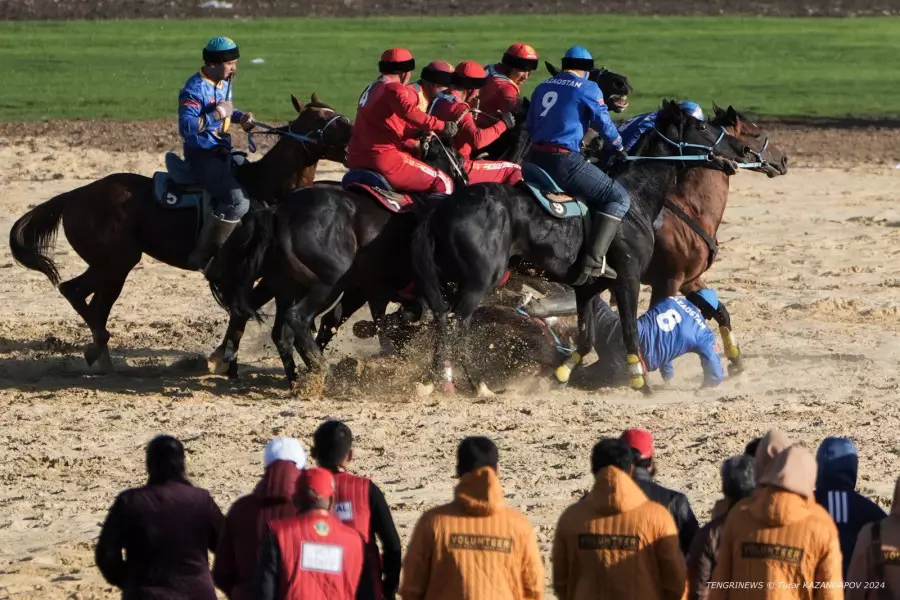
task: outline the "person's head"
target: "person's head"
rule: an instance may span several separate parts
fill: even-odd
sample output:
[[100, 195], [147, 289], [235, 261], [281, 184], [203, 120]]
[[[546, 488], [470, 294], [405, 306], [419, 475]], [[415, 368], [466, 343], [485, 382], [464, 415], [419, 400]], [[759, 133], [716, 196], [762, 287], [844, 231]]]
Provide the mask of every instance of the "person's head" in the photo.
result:
[[692, 101], [684, 101], [679, 104], [680, 108], [694, 118], [701, 121], [705, 120], [705, 115], [703, 111], [701, 106], [697, 103]]
[[415, 60], [411, 53], [406, 48], [391, 48], [384, 51], [381, 56], [379, 63], [379, 72], [383, 75], [396, 79], [404, 84], [410, 82], [411, 73], [415, 68]]
[[570, 71], [582, 77], [586, 76], [586, 74], [594, 68], [594, 61], [592, 56], [588, 50], [581, 46], [573, 46], [567, 50], [561, 61], [561, 66], [564, 71]]
[[478, 95], [480, 88], [484, 86], [487, 80], [484, 68], [479, 64], [473, 61], [462, 61], [455, 68], [451, 78], [451, 85], [453, 89], [462, 91], [462, 100], [470, 104]]
[[594, 475], [598, 474], [600, 470], [606, 467], [614, 467], [631, 476], [633, 469], [636, 452], [626, 443], [622, 439], [610, 438], [606, 438], [601, 440], [592, 448], [591, 463], [591, 470]]
[[811, 452], [804, 447], [794, 444], [781, 451], [774, 457], [766, 470], [757, 480], [760, 485], [772, 487], [795, 493], [806, 498], [813, 497], [816, 482], [817, 466], [816, 461]]
[[318, 509], [330, 511], [334, 506], [335, 483], [333, 474], [328, 470], [320, 468], [302, 469], [296, 483], [295, 504], [300, 512]]
[[744, 450], [744, 454], [752, 458], [755, 457], [758, 447], [762, 439], [761, 437], [756, 437], [747, 443]]
[[824, 489], [839, 489], [850, 490], [855, 489], [858, 475], [858, 451], [856, 446], [850, 438], [838, 437], [828, 437], [823, 440], [816, 453], [816, 459], [818, 467], [817, 486]]
[[468, 473], [484, 467], [491, 467], [496, 473], [499, 463], [499, 452], [493, 441], [486, 437], [480, 436], [470, 436], [462, 440], [458, 447], [456, 472], [458, 478]]
[[450, 86], [453, 72], [453, 66], [446, 62], [442, 61], [433, 61], [424, 67], [420, 74], [420, 84], [427, 99], [431, 101]]
[[755, 480], [753, 468], [753, 458], [746, 455], [731, 456], [723, 462], [721, 468], [722, 492], [729, 501], [736, 502], [751, 495], [755, 488]]
[[501, 62], [507, 69], [509, 79], [518, 85], [523, 84], [529, 77], [531, 72], [537, 69], [538, 65], [538, 55], [534, 48], [524, 43], [517, 43], [510, 46], [503, 55]]
[[314, 433], [312, 455], [320, 467], [331, 470], [337, 470], [345, 466], [352, 458], [352, 449], [353, 437], [350, 429], [343, 421], [329, 420], [322, 424]]
[[173, 481], [186, 482], [185, 459], [185, 452], [183, 444], [174, 437], [167, 435], [159, 435], [150, 441], [146, 449], [146, 465], [148, 476], [148, 483], [153, 484], [159, 484]]
[[760, 482], [771, 464], [777, 455], [792, 445], [791, 441], [783, 431], [776, 429], [772, 429], [767, 432], [758, 445], [754, 459], [754, 471], [757, 481]]
[[225, 37], [213, 37], [203, 49], [204, 73], [210, 80], [217, 82], [228, 79], [236, 73], [239, 56], [239, 48], [232, 39]]
[[655, 467], [653, 459], [654, 455], [653, 436], [649, 431], [638, 428], [633, 428], [623, 432], [620, 439], [627, 445], [635, 451], [635, 467], [645, 469], [651, 473], [655, 472]]
[[301, 443], [294, 437], [276, 437], [269, 441], [265, 447], [264, 454], [264, 468], [268, 468], [273, 463], [277, 461], [288, 461], [293, 463], [298, 469], [302, 469], [306, 466], [307, 460], [306, 452]]

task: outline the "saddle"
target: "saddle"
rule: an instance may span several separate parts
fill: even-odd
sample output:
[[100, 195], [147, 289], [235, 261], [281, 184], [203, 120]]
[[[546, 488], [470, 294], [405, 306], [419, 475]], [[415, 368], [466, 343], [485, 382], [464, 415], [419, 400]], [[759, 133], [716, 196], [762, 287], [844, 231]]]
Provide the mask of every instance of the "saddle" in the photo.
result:
[[341, 184], [344, 189], [360, 191], [376, 200], [385, 208], [393, 213], [405, 213], [413, 209], [415, 204], [413, 195], [395, 191], [381, 174], [374, 171], [363, 169], [350, 169], [342, 179]]
[[[154, 196], [162, 207], [172, 210], [193, 209], [198, 211], [198, 219], [202, 221], [202, 217], [207, 211], [211, 203], [211, 196], [199, 186], [189, 164], [176, 154], [168, 151], [165, 155], [166, 171], [155, 172], [153, 176]], [[245, 162], [246, 155], [241, 153], [232, 153], [233, 166], [242, 166]]]
[[578, 217], [584, 217], [588, 212], [587, 205], [580, 200], [566, 193], [559, 186], [547, 172], [533, 163], [525, 162], [522, 166], [523, 181], [526, 188], [546, 212], [559, 219]]

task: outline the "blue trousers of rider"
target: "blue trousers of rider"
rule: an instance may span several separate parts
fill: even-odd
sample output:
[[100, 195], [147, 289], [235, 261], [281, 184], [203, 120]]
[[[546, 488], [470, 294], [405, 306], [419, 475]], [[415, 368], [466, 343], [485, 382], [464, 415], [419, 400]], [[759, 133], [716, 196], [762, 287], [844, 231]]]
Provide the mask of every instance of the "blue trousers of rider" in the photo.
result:
[[220, 221], [232, 223], [237, 222], [247, 213], [250, 207], [250, 202], [234, 175], [231, 154], [226, 148], [212, 149], [189, 148], [184, 149], [186, 159], [199, 185], [211, 195], [213, 207], [213, 216]]
[[593, 211], [604, 213], [621, 220], [628, 212], [630, 205], [630, 196], [622, 186], [584, 158], [579, 152], [554, 152], [532, 151], [527, 160], [544, 169], [556, 182], [565, 191], [584, 200]]

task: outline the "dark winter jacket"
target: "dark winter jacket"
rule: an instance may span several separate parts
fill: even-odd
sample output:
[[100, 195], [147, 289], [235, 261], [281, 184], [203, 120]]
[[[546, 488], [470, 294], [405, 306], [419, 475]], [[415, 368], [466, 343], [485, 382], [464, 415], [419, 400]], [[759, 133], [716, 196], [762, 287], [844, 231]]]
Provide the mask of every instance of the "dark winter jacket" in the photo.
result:
[[231, 600], [248, 600], [253, 598], [253, 580], [260, 553], [263, 536], [268, 522], [294, 516], [298, 513], [293, 501], [297, 479], [300, 473], [293, 461], [276, 460], [270, 464], [253, 493], [238, 499], [228, 511], [224, 531], [215, 557], [213, 576], [216, 585]]
[[686, 496], [682, 493], [664, 487], [653, 481], [650, 473], [646, 468], [634, 467], [633, 477], [648, 499], [666, 507], [675, 521], [679, 534], [679, 545], [684, 556], [688, 555], [693, 539], [699, 529], [699, 525]]
[[855, 491], [858, 472], [858, 457], [856, 448], [852, 442], [845, 438], [830, 437], [824, 440], [817, 451], [818, 473], [815, 494], [815, 500], [829, 512], [838, 529], [843, 560], [843, 575], [846, 576], [859, 532], [866, 524], [884, 519], [887, 515], [878, 505]]
[[209, 493], [186, 482], [173, 481], [126, 490], [117, 497], [104, 522], [95, 552], [97, 565], [106, 580], [122, 590], [122, 600], [215, 600], [216, 596], [208, 562], [208, 551], [217, 548], [224, 517]]

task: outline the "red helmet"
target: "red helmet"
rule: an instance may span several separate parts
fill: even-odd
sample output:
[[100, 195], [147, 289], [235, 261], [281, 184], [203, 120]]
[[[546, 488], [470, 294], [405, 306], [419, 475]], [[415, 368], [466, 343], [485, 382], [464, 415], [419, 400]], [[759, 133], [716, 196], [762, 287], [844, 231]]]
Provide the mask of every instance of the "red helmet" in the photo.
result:
[[456, 66], [452, 76], [452, 84], [456, 87], [469, 90], [478, 89], [484, 86], [486, 82], [486, 74], [484, 68], [479, 64], [473, 61], [463, 61]]
[[532, 71], [537, 69], [538, 65], [538, 55], [534, 48], [524, 43], [517, 43], [512, 45], [507, 49], [502, 58], [502, 64], [518, 70], [527, 71]]
[[392, 48], [384, 51], [379, 62], [379, 72], [383, 74], [401, 74], [415, 70], [415, 61], [412, 55], [407, 49], [401, 48]]
[[447, 86], [451, 85], [452, 81], [453, 68], [451, 64], [443, 61], [433, 61], [421, 70], [421, 79], [427, 82], [438, 85]]

